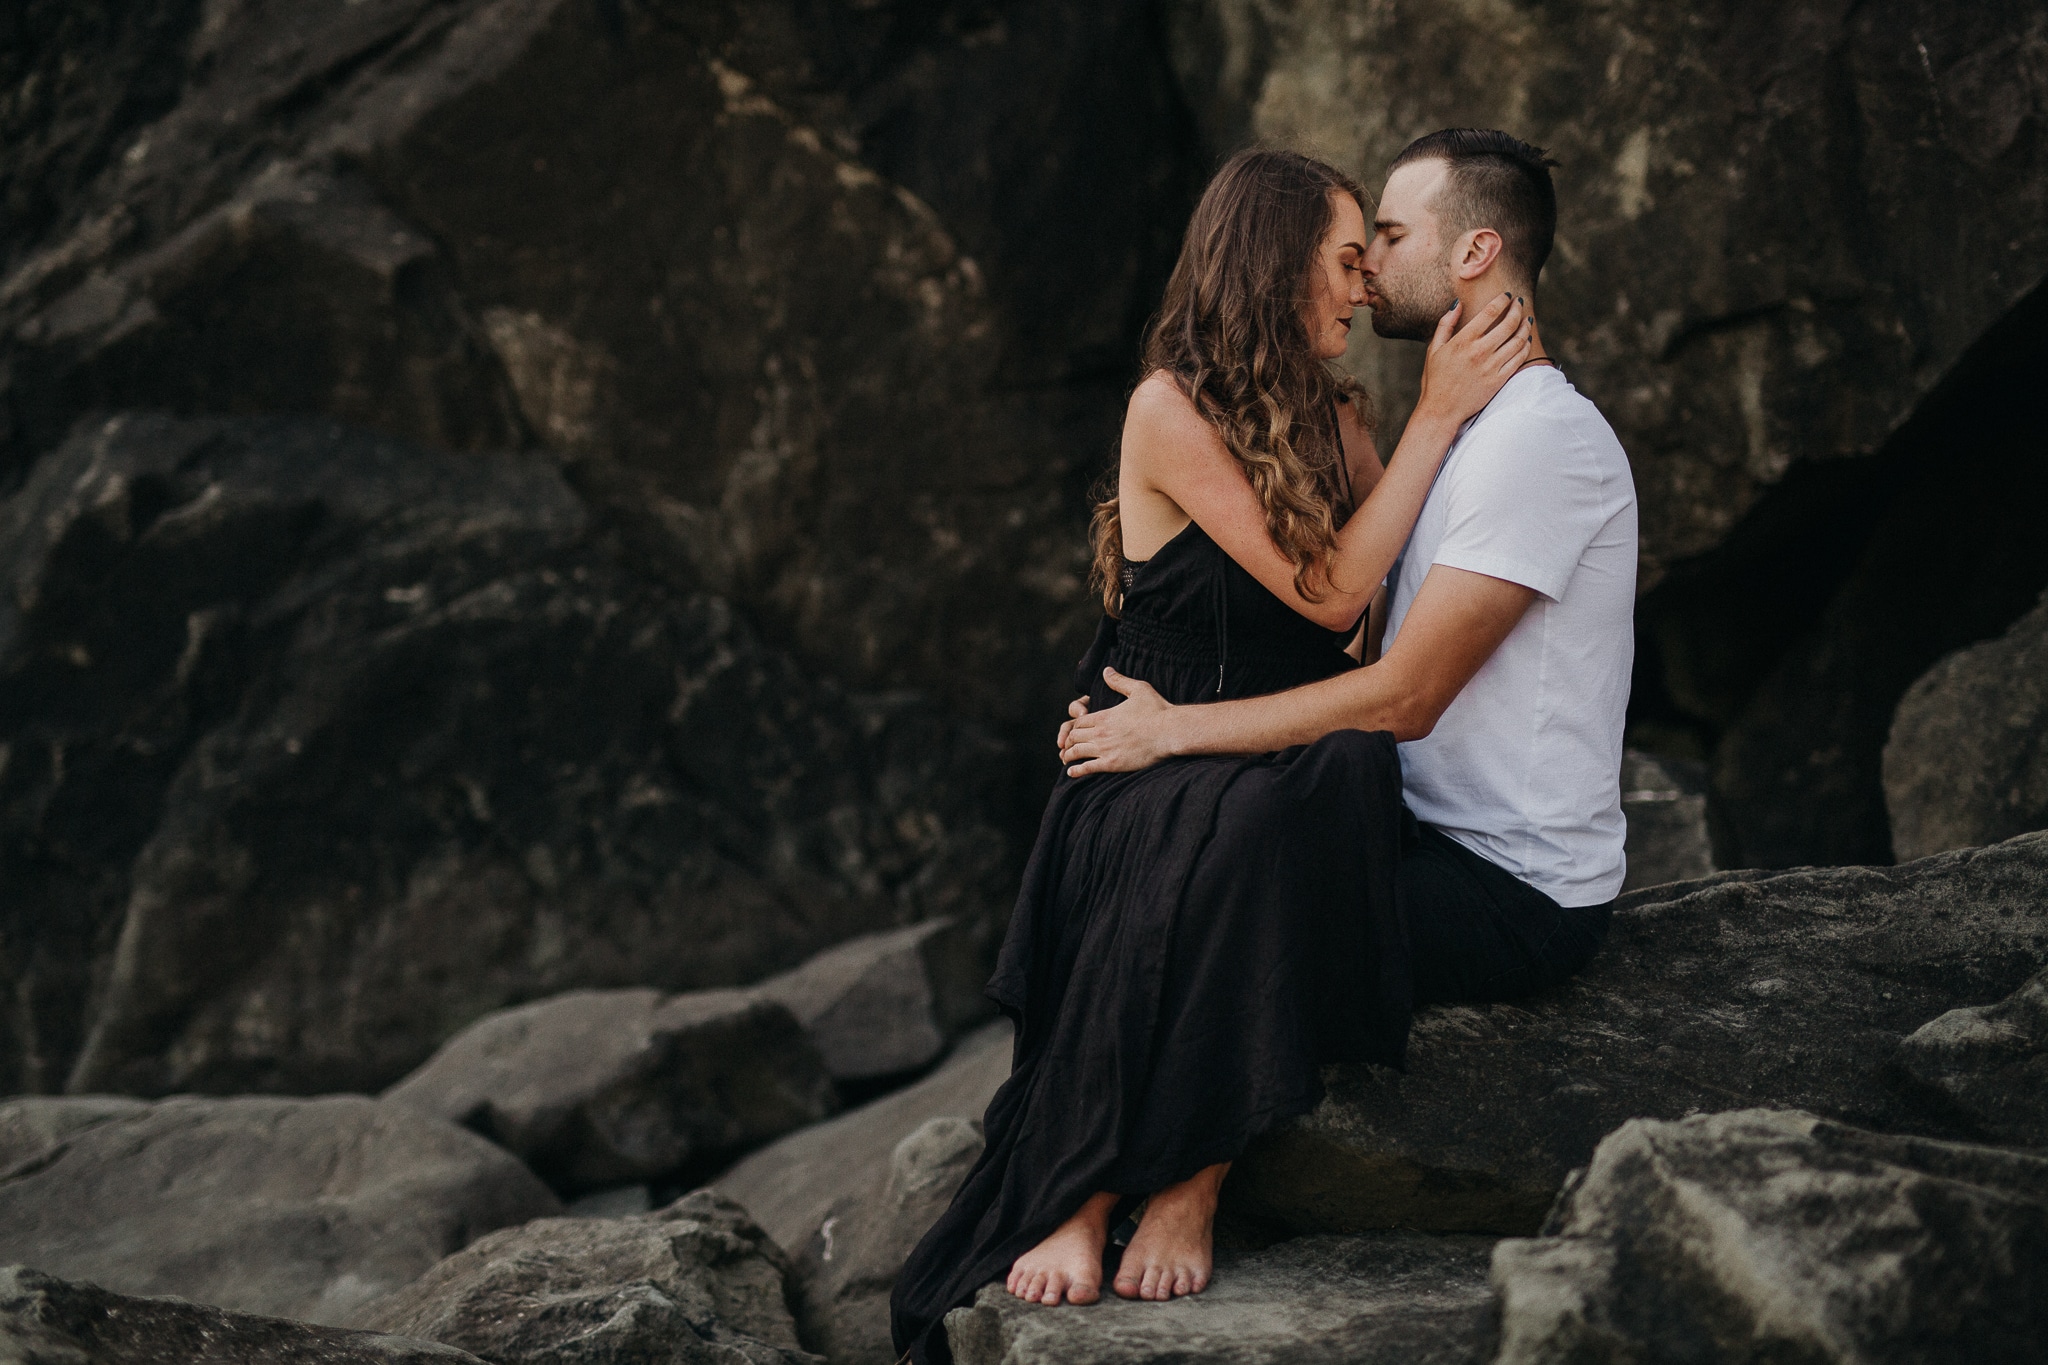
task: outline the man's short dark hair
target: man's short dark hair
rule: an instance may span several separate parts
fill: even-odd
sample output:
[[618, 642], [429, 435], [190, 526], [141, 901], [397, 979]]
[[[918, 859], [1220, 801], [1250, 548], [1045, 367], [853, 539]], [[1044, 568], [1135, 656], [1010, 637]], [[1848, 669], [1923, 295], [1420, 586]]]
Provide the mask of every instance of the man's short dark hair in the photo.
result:
[[1513, 273], [1524, 275], [1532, 287], [1549, 255], [1555, 234], [1556, 198], [1549, 168], [1558, 164], [1544, 150], [1498, 130], [1456, 128], [1437, 131], [1413, 141], [1390, 163], [1389, 172], [1411, 162], [1435, 159], [1446, 162], [1447, 179], [1434, 207], [1447, 234], [1456, 235], [1478, 228], [1490, 228], [1501, 236], [1505, 260]]

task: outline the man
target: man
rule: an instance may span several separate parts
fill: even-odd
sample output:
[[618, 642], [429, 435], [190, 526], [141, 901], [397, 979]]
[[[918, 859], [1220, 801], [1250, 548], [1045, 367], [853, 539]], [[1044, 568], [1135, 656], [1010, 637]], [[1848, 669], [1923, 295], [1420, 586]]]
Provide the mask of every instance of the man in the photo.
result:
[[[1366, 667], [1285, 693], [1205, 705], [1171, 706], [1143, 681], [1108, 675], [1125, 702], [1093, 714], [1077, 701], [1059, 743], [1070, 774], [1139, 769], [1180, 754], [1259, 753], [1307, 743], [1340, 729], [1389, 730], [1400, 744], [1404, 801], [1420, 823], [1419, 837], [1405, 842], [1398, 882], [1408, 922], [1417, 1002], [1502, 1000], [1543, 988], [1577, 971], [1598, 947], [1625, 871], [1618, 771], [1633, 652], [1632, 616], [1637, 548], [1636, 504], [1629, 464], [1609, 425], [1553, 364], [1538, 342], [1528, 361], [1454, 442], [1387, 586], [1384, 652]], [[1416, 140], [1392, 162], [1362, 269], [1377, 334], [1424, 342], [1455, 301], [1466, 318], [1503, 291], [1529, 300], [1554, 238], [1555, 198], [1545, 153], [1502, 132], [1453, 128]]]

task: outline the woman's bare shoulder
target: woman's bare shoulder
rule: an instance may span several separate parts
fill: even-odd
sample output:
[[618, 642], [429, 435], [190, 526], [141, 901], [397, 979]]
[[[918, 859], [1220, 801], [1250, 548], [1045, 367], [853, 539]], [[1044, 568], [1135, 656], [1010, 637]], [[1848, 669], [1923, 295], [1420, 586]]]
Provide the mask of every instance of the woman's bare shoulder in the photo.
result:
[[1214, 428], [1198, 411], [1193, 402], [1172, 374], [1163, 369], [1152, 371], [1133, 391], [1127, 407], [1125, 428], [1126, 442], [1135, 436], [1141, 443], [1148, 438], [1162, 438], [1169, 446], [1178, 446], [1190, 440], [1214, 435]]

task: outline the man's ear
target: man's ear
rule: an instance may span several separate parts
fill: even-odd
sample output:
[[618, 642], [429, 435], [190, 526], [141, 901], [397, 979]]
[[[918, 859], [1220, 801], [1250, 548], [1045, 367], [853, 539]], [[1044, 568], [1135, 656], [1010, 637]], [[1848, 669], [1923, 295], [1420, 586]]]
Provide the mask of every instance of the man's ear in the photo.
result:
[[1495, 230], [1488, 228], [1478, 228], [1463, 235], [1453, 253], [1454, 267], [1457, 278], [1464, 280], [1475, 279], [1486, 273], [1500, 257], [1503, 241]]

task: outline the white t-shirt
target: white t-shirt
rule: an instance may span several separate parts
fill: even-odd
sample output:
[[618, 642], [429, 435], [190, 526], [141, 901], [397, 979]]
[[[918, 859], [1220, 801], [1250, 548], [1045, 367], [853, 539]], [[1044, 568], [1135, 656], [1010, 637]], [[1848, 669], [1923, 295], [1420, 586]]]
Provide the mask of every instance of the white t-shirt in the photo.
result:
[[1512, 632], [1445, 711], [1429, 736], [1400, 745], [1405, 801], [1418, 818], [1568, 907], [1603, 903], [1617, 896], [1626, 870], [1619, 773], [1633, 658], [1633, 613], [1637, 552], [1637, 507], [1628, 460], [1606, 419], [1552, 366], [1532, 366], [1510, 379], [1489, 406], [1460, 430], [1390, 579], [1389, 648], [1432, 565], [1445, 565], [1523, 584], [1539, 594]]

